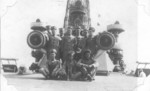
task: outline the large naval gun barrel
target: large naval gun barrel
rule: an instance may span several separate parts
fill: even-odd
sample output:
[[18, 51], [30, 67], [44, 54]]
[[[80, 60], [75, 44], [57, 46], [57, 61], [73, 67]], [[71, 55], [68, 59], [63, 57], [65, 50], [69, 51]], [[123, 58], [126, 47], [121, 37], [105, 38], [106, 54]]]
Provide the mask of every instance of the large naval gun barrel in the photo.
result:
[[46, 28], [42, 26], [42, 24], [38, 18], [36, 21], [37, 22], [32, 23], [32, 25], [31, 29], [33, 29], [33, 31], [29, 33], [28, 37], [27, 38], [27, 43], [31, 48], [36, 49], [45, 48], [47, 43], [49, 40], [49, 34], [48, 33], [50, 32], [46, 31]]
[[112, 48], [113, 48], [113, 47], [115, 44], [115, 39], [114, 35], [110, 33], [105, 31], [106, 32], [100, 33], [99, 34], [96, 39], [96, 42], [99, 48], [100, 49], [104, 50], [108, 50]]
[[27, 41], [28, 44], [31, 48], [36, 49], [42, 48], [46, 47], [47, 42], [49, 39], [47, 32], [36, 31], [32, 31], [28, 36]]

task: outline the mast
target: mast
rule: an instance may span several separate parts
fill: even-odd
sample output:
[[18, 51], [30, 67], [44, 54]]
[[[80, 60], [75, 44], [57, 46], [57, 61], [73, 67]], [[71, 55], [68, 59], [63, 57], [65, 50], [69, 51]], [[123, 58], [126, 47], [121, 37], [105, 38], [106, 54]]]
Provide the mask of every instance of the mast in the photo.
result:
[[66, 9], [66, 13], [64, 21], [64, 27], [65, 29], [69, 26], [73, 27], [74, 29], [79, 26], [83, 29], [88, 29], [91, 25], [90, 13], [90, 9], [89, 0], [68, 0], [67, 2]]
[[66, 30], [68, 23], [68, 17], [67, 17], [69, 13], [69, 7], [70, 3], [69, 5], [70, 0], [68, 0], [67, 3], [66, 12], [64, 20], [64, 29]]

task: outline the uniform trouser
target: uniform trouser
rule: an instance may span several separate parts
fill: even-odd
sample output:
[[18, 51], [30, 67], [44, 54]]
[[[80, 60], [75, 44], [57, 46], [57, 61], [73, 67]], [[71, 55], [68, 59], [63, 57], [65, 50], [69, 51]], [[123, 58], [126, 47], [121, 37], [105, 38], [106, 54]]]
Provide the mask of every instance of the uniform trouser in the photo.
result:
[[66, 60], [67, 56], [70, 51], [74, 51], [72, 50], [62, 50], [64, 51], [60, 53], [60, 56], [62, 56], [62, 62], [64, 63]]
[[71, 79], [72, 71], [72, 67], [71, 66], [66, 64], [66, 70], [65, 68], [66, 72], [68, 81], [69, 80]]

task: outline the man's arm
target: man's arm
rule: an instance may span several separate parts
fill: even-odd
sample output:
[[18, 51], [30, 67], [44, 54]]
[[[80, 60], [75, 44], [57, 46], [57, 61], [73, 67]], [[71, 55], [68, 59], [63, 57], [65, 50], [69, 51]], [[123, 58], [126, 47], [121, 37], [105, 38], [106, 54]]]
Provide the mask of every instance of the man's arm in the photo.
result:
[[81, 59], [77, 62], [77, 66], [81, 67], [81, 66], [85, 67], [89, 67], [87, 66], [89, 65], [82, 63], [82, 59]]
[[97, 68], [99, 66], [98, 62], [97, 62], [93, 59], [91, 59], [95, 62], [92, 64], [88, 66], [91, 67]]

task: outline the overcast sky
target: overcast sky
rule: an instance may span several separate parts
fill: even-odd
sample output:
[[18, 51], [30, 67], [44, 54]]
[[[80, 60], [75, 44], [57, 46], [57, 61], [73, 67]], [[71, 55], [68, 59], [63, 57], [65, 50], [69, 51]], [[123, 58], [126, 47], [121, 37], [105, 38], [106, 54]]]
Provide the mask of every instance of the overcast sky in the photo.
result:
[[[33, 22], [38, 18], [40, 18], [42, 22], [59, 27], [63, 27], [64, 17], [66, 8], [66, 4], [67, 0], [18, 0], [16, 4], [8, 10], [6, 15], [2, 17], [1, 34], [1, 56], [9, 58], [9, 57], [18, 58], [19, 58], [19, 64], [23, 64], [30, 65], [34, 60], [31, 56], [31, 49], [27, 44], [27, 36], [32, 30], [30, 29], [31, 25], [31, 22]], [[96, 28], [96, 32], [101, 32], [107, 29], [107, 25], [112, 24], [117, 20], [122, 24], [124, 29], [126, 31], [119, 35], [119, 42], [121, 46], [124, 51], [124, 60], [127, 65], [130, 69], [132, 69], [136, 66], [135, 62], [138, 60], [137, 57], [137, 7], [137, 3], [133, 0], [90, 0], [91, 17], [92, 25]], [[100, 23], [100, 27], [96, 26], [98, 21]], [[98, 18], [99, 13], [100, 14], [100, 18]]]

